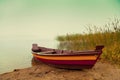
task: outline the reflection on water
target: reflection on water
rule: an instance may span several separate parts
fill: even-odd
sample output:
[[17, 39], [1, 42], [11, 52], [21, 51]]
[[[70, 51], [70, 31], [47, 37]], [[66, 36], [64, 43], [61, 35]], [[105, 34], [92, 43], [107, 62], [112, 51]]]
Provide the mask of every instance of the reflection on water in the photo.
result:
[[[12, 71], [15, 69], [30, 67], [31, 67], [31, 62], [33, 55], [32, 57], [31, 51], [32, 43], [37, 43], [41, 46], [53, 48], [56, 48], [57, 44], [57, 41], [53, 40], [46, 40], [48, 39], [43, 40], [39, 40], [35, 39], [37, 40], [28, 39], [30, 40], [26, 39], [8, 39], [10, 40], [6, 39], [2, 40], [4, 39], [0, 40], [0, 45], [1, 43], [0, 50], [0, 74], [3, 73], [7, 72]], [[34, 65], [33, 63], [32, 65]]]

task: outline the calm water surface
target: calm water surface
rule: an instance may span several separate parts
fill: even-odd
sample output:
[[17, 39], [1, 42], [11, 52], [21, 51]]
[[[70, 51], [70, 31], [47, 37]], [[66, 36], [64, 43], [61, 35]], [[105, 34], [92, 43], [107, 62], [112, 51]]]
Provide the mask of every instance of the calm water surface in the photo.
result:
[[1, 43], [0, 48], [0, 74], [3, 73], [11, 71], [15, 70], [13, 69], [25, 68], [33, 66], [31, 64], [32, 56], [31, 51], [32, 43], [37, 43], [42, 46], [53, 48], [57, 48], [57, 44], [58, 42], [54, 40], [46, 39], [45, 40], [41, 39], [37, 40], [27, 39], [16, 39], [12, 38], [14, 39], [4, 39], [0, 40], [0, 45]]

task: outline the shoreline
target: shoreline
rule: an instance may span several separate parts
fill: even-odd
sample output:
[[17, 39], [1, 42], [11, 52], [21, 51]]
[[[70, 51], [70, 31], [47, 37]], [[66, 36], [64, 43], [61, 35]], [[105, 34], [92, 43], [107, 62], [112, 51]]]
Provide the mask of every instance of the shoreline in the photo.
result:
[[80, 79], [85, 80], [119, 80], [120, 78], [120, 68], [119, 68], [115, 65], [111, 65], [111, 64], [106, 62], [98, 61], [95, 66], [91, 69], [78, 70], [74, 70], [60, 69], [53, 67], [47, 65], [42, 63], [39, 63], [39, 65], [36, 65], [32, 67], [21, 69], [15, 69], [14, 71], [1, 74], [0, 75], [0, 80], [82, 80]]

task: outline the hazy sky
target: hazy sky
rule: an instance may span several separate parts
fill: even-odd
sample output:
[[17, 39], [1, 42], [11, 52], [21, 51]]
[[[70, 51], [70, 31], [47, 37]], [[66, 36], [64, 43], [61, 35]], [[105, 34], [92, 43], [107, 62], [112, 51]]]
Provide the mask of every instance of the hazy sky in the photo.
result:
[[84, 27], [88, 24], [102, 25], [106, 23], [108, 19], [108, 18], [112, 18], [115, 17], [120, 18], [120, 0], [0, 0], [0, 37], [3, 38], [24, 38], [22, 37], [31, 38], [54, 38], [59, 35], [63, 35], [67, 33], [84, 33], [82, 32], [86, 29]]

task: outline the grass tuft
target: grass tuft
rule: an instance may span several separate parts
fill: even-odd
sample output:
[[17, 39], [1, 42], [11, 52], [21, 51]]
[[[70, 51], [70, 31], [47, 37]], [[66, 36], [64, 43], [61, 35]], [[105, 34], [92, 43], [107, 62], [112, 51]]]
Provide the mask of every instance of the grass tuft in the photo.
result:
[[58, 47], [62, 49], [73, 50], [81, 50], [92, 49], [97, 45], [103, 45], [106, 47], [103, 49], [103, 53], [101, 57], [104, 60], [111, 61], [109, 62], [115, 63], [120, 65], [120, 19], [113, 19], [115, 20], [111, 21], [108, 23], [104, 25], [104, 28], [100, 28], [96, 26], [90, 26], [87, 28], [86, 28], [88, 32], [89, 33], [79, 34], [69, 34], [61, 36], [58, 36], [57, 39], [60, 43]]

